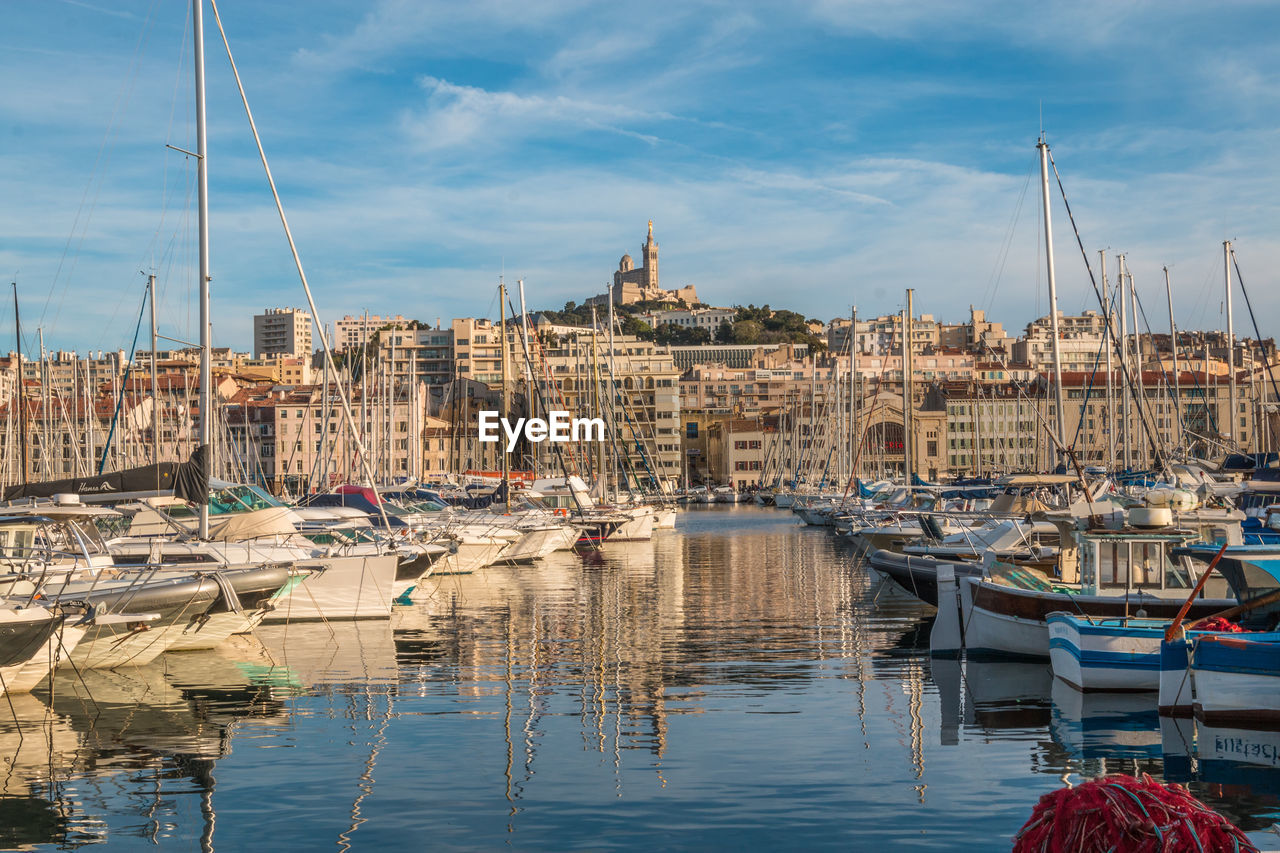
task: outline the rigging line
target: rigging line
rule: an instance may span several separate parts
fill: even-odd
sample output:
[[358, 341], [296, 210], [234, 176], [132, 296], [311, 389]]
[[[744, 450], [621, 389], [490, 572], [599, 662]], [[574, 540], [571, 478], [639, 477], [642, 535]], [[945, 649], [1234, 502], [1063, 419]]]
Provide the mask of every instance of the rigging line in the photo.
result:
[[[1267, 365], [1267, 372], [1276, 399], [1280, 401], [1280, 387], [1277, 387], [1277, 383], [1270, 365], [1267, 360], [1260, 332], [1247, 290], [1243, 281], [1234, 248], [1231, 251], [1232, 262], [1236, 272], [1241, 291], [1244, 296], [1246, 304], [1255, 333], [1255, 339], [1263, 356], [1263, 360]], [[1234, 359], [1231, 359], [1231, 367], [1234, 371]]]
[[[165, 136], [166, 141], [172, 141], [177, 105], [181, 92], [186, 90], [181, 85], [186, 78], [184, 71], [184, 64], [187, 42], [185, 34], [191, 24], [191, 8], [188, 4], [180, 42], [179, 56], [176, 67], [170, 113]], [[165, 155], [161, 162], [162, 166], [161, 189], [161, 215], [146, 252], [152, 256], [153, 265], [155, 247], [159, 240], [168, 213], [169, 157]], [[188, 118], [188, 128], [190, 123]]]
[[[328, 341], [298, 252], [263, 148], [229, 44], [215, 0], [209, 0], [231, 67], [275, 203], [307, 300], [309, 308], [325, 354], [325, 361], [332, 373], [337, 375]], [[372, 488], [375, 480], [363, 439], [356, 427], [354, 417], [348, 397], [339, 386], [339, 395], [346, 423], [354, 438], [355, 449], [359, 456], [368, 487]], [[379, 513], [384, 526], [390, 528], [385, 507], [379, 502]]]
[[115, 430], [127, 391], [127, 383], [135, 360], [136, 346], [147, 304], [147, 298], [144, 294], [135, 330], [134, 338], [130, 353], [129, 365], [126, 369], [121, 382], [121, 389], [103, 449], [97, 473], [102, 474], [106, 464]]
[[1000, 282], [1003, 276], [1014, 239], [1017, 223], [1020, 219], [1020, 215], [1035, 167], [1035, 157], [1032, 166], [1028, 172], [1000, 249], [997, 253], [996, 261], [983, 294], [983, 304], [989, 311], [998, 292]]
[[[141, 63], [140, 58], [154, 20], [155, 12], [161, 0], [154, 0], [145, 19], [126, 73], [126, 78], [112, 108], [112, 114], [99, 146], [92, 169], [73, 222], [40, 316], [39, 325], [43, 326], [53, 295], [61, 290], [52, 325], [57, 323], [68, 288], [68, 283], [73, 273], [88, 232], [88, 225], [93, 215], [101, 191], [105, 173], [115, 146], [114, 135], [118, 119], [131, 100]], [[60, 288], [58, 282], [70, 252], [71, 265]], [[83, 211], [92, 189], [92, 196], [87, 214]], [[70, 251], [73, 240], [76, 244], [74, 252]], [[75, 239], [77, 230], [80, 229], [79, 240]], [[85, 220], [81, 224], [82, 212]]]
[[[1100, 307], [1105, 305], [1086, 250], [1076, 223], [1051, 151], [1046, 151], [1070, 222], [1096, 298]], [[1139, 420], [1148, 442], [1153, 447], [1157, 446], [1154, 436], [1154, 426], [1147, 421], [1154, 419], [1149, 409], [1150, 405], [1143, 394], [1139, 394], [1132, 378], [1127, 371], [1121, 371], [1125, 376], [1125, 382], [1137, 405]], [[1122, 355], [1123, 335], [1120, 340], [1115, 340], [1108, 325], [1107, 334], [1113, 341], [1113, 348], [1117, 355]], [[1156, 464], [1167, 468], [1168, 462], [1166, 457], [1162, 456], [1155, 460]], [[1138, 371], [1138, 385], [1141, 385], [1141, 368], [1139, 364]]]
[[[1135, 289], [1134, 297], [1139, 315], [1146, 328], [1154, 353], [1154, 332], [1145, 313], [1145, 309]], [[1169, 373], [1164, 367], [1163, 359], [1157, 358], [1157, 362], [1160, 366], [1160, 372], [1167, 390], [1172, 399], [1172, 383], [1169, 377]], [[1177, 406], [1173, 405], [1181, 431], [1185, 431], [1181, 414]], [[1140, 348], [1139, 348], [1139, 361], [1141, 357]], [[1139, 373], [1141, 373], [1141, 367], [1139, 363]]]
[[1083, 449], [1082, 435], [1096, 375], [1099, 368], [1103, 353], [1106, 348], [1106, 336], [1102, 335], [1091, 370], [1081, 406], [1076, 429], [1071, 442], [1071, 447], [1076, 447], [1078, 440]]

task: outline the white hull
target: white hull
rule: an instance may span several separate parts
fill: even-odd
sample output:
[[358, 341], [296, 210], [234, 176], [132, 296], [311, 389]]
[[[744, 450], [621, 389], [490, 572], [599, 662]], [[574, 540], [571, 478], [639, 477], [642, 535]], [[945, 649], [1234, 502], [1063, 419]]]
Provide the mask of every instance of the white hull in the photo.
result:
[[25, 662], [7, 667], [0, 668], [0, 679], [3, 679], [4, 692], [12, 694], [29, 692], [49, 675], [56, 666], [66, 658], [84, 636], [85, 628], [69, 624], [64, 622], [34, 656]]
[[639, 541], [651, 539], [655, 520], [653, 513], [645, 513], [633, 517], [618, 527], [608, 535], [606, 541]]
[[[1159, 688], [1158, 660], [1161, 637], [1156, 633], [1140, 636], [1122, 634], [1123, 622], [1115, 622], [1116, 633], [1101, 634], [1092, 632], [1082, 633], [1074, 620], [1056, 618], [1052, 614], [1048, 624], [1050, 660], [1055, 676], [1080, 691], [1130, 692], [1155, 691]], [[1110, 627], [1104, 619], [1100, 627]]]
[[[509, 544], [500, 554], [500, 559], [509, 562], [531, 562], [545, 557], [572, 544], [578, 535], [571, 528], [563, 527], [529, 530], [517, 540]], [[565, 541], [571, 533], [573, 537], [566, 546]]]
[[297, 568], [311, 571], [304, 581], [276, 601], [276, 608], [265, 615], [264, 622], [285, 622], [299, 620], [340, 620], [390, 617], [394, 597], [393, 590], [398, 559], [395, 554], [375, 556], [332, 557], [300, 561], [296, 564]]
[[168, 624], [117, 622], [101, 625], [94, 624], [89, 627], [84, 638], [71, 651], [67, 660], [79, 669], [109, 669], [124, 666], [143, 666], [151, 662], [170, 647], [183, 633], [189, 622], [210, 606], [205, 599]]
[[803, 520], [806, 525], [815, 526], [833, 526], [833, 520], [830, 514], [824, 510], [810, 509], [793, 510]]
[[1225, 672], [1213, 670], [1193, 669], [1194, 693], [1194, 710], [1196, 718], [1209, 723], [1227, 723], [1238, 720], [1280, 719], [1280, 672], [1262, 673], [1238, 672]]
[[674, 509], [662, 509], [655, 512], [655, 516], [654, 529], [674, 529], [678, 510]]
[[198, 624], [187, 627], [169, 646], [168, 651], [185, 651], [214, 649], [226, 641], [231, 635], [249, 632], [262, 622], [266, 614], [265, 610], [236, 612], [222, 612], [214, 614], [206, 614], [207, 618]]
[[1189, 654], [1190, 644], [1185, 641], [1175, 641], [1162, 646], [1158, 684], [1158, 710], [1161, 715], [1177, 717], [1189, 717], [1193, 715], [1194, 705], [1193, 683], [1189, 666]]
[[504, 538], [469, 538], [458, 543], [456, 552], [443, 557], [434, 565], [432, 576], [463, 574], [469, 574], [492, 564], [500, 559], [502, 552], [509, 544]]
[[1049, 658], [1049, 637], [1047, 627], [1044, 622], [999, 614], [974, 606], [972, 591], [976, 578], [958, 578], [961, 597], [960, 622], [963, 627], [965, 647], [970, 654], [986, 654], [1028, 657]]

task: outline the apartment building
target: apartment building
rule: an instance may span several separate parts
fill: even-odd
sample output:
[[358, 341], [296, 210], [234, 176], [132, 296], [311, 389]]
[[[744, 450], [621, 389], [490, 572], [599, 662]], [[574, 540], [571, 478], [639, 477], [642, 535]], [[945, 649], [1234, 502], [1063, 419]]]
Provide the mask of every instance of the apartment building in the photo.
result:
[[259, 358], [272, 355], [285, 355], [297, 357], [309, 357], [312, 352], [312, 318], [310, 314], [297, 308], [269, 308], [265, 313], [254, 316], [254, 357]]

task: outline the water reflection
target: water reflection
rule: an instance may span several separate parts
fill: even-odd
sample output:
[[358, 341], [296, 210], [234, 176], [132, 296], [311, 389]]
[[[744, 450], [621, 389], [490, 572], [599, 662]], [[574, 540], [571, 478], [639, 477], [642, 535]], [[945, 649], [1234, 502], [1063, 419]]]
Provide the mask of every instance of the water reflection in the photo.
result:
[[70, 846], [120, 838], [189, 849], [242, 849], [260, 844], [264, 820], [288, 822], [274, 846], [299, 849], [401, 846], [430, 826], [433, 849], [653, 847], [676, 848], [920, 846], [941, 849], [1002, 846], [1024, 821], [1036, 799], [1067, 776], [1113, 770], [1181, 773], [1195, 789], [1255, 829], [1275, 810], [1273, 750], [1237, 735], [1214, 735], [1212, 756], [1203, 733], [1166, 728], [1135, 701], [1063, 692], [1043, 664], [930, 660], [927, 649], [932, 609], [882, 587], [841, 542], [780, 512], [737, 506], [690, 512], [648, 543], [605, 544], [599, 551], [560, 553], [535, 566], [501, 567], [433, 580], [420, 603], [396, 611], [390, 621], [272, 625], [217, 651], [163, 656], [150, 667], [58, 679], [52, 692], [16, 698], [11, 722], [0, 702], [0, 736], [12, 758], [0, 806], [13, 812], [6, 843]]

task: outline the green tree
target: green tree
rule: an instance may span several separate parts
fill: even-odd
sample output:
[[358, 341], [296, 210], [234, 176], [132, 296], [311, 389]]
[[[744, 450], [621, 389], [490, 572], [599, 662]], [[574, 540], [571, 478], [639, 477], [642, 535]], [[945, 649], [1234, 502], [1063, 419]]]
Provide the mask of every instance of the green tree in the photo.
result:
[[620, 326], [623, 334], [634, 336], [643, 340], [655, 340], [655, 330], [647, 323], [633, 316], [626, 316], [621, 322]]
[[763, 326], [759, 321], [751, 319], [743, 319], [733, 324], [733, 335], [734, 343], [741, 344], [754, 344], [760, 342], [763, 331]]

